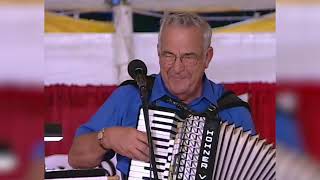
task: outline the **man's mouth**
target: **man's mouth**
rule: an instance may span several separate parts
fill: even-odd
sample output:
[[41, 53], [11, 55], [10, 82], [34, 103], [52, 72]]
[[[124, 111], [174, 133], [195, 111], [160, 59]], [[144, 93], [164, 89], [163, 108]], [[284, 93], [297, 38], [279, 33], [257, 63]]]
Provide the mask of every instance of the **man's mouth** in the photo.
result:
[[172, 77], [172, 79], [177, 80], [184, 80], [186, 78], [184, 77]]

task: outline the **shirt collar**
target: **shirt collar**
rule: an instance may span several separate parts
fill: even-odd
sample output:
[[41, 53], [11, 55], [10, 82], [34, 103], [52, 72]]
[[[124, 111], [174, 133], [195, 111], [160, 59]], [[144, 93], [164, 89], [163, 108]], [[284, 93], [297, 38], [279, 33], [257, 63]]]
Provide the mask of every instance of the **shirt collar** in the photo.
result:
[[213, 83], [209, 80], [205, 74], [204, 73], [203, 82], [203, 89], [202, 96], [200, 97], [204, 98], [210, 102], [210, 103], [215, 104], [216, 104], [216, 97], [214, 95], [215, 91], [214, 93], [214, 88], [212, 86]]
[[153, 102], [157, 100], [166, 95], [167, 95], [171, 96], [170, 95], [169, 91], [167, 90], [162, 79], [161, 75], [159, 74], [158, 73], [155, 77], [155, 78], [152, 91], [150, 98], [150, 102]]
[[[165, 85], [160, 74], [157, 74], [155, 77], [154, 85], [153, 86], [152, 93], [150, 97], [150, 102], [153, 102], [157, 100], [166, 95], [167, 95], [173, 98], [174, 98], [178, 99], [170, 93], [165, 86]], [[205, 98], [207, 100], [211, 103], [214, 104], [216, 104], [216, 98], [215, 100], [213, 89], [210, 81], [206, 76], [204, 73], [203, 80], [203, 86], [202, 95], [198, 98], [191, 102], [190, 105], [196, 104], [198, 102]]]

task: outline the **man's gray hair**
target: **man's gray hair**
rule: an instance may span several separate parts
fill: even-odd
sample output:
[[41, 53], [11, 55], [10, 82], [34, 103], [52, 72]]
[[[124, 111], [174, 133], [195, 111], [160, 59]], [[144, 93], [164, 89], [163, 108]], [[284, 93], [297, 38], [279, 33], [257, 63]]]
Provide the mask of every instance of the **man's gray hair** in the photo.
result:
[[203, 19], [199, 16], [193, 13], [187, 13], [183, 12], [185, 13], [166, 13], [163, 17], [160, 22], [161, 23], [160, 28], [158, 39], [159, 45], [160, 45], [161, 36], [163, 31], [167, 26], [174, 25], [184, 27], [198, 27], [202, 30], [204, 41], [204, 48], [208, 48], [211, 44], [212, 30], [209, 24]]

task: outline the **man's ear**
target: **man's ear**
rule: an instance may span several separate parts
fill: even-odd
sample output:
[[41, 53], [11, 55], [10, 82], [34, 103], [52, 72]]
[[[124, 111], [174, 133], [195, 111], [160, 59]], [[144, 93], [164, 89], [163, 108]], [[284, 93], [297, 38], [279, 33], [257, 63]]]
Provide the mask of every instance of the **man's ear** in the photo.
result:
[[159, 42], [157, 45], [157, 51], [159, 58], [160, 56], [160, 51]]
[[213, 56], [214, 52], [212, 47], [210, 46], [207, 51], [206, 55], [205, 64], [205, 68], [208, 68]]

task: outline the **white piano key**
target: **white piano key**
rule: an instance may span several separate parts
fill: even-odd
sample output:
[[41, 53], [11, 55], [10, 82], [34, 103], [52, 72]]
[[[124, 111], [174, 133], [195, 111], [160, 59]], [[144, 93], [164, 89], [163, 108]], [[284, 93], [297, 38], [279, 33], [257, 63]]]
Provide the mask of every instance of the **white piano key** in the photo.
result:
[[[169, 122], [163, 118], [159, 118], [155, 117], [154, 119], [151, 119], [150, 125], [152, 126], [150, 127], [155, 127], [164, 129], [169, 130], [173, 129], [173, 130], [177, 128], [174, 127], [174, 123], [170, 122]], [[145, 126], [145, 122], [144, 119], [142, 120], [140, 120], [138, 124], [138, 126]], [[170, 123], [171, 125], [162, 124], [155, 122], [154, 121], [154, 120], [158, 120], [158, 121]]]
[[[140, 178], [140, 180], [143, 178], [141, 177], [149, 177], [150, 176], [150, 172], [149, 171], [141, 172], [131, 171], [129, 175], [129, 177], [138, 178]], [[151, 176], [152, 177], [153, 177], [152, 173]], [[159, 174], [158, 175], [159, 177]]]
[[154, 148], [154, 151], [163, 153], [167, 153], [168, 154], [172, 152], [173, 151], [169, 152], [171, 151], [168, 151], [168, 149], [160, 148], [156, 148], [158, 147]]
[[[168, 140], [173, 138], [169, 138], [174, 136], [174, 134], [168, 132], [158, 131], [160, 130], [155, 130], [151, 129], [151, 132], [152, 136], [159, 136], [157, 135], [168, 137], [167, 141]], [[146, 128], [143, 126], [139, 126], [138, 125], [137, 130], [141, 131], [146, 132]]]
[[[131, 162], [131, 166], [148, 167], [150, 167], [150, 163], [148, 162], [138, 161], [134, 160], [132, 161]], [[157, 164], [157, 168], [160, 169], [165, 170], [163, 169], [169, 168], [170, 164], [166, 163], [165, 165], [161, 165]]]
[[156, 110], [152, 110], [153, 112], [151, 113], [156, 114], [167, 116], [174, 117], [176, 116], [175, 113], [171, 112], [168, 112]]
[[[153, 117], [152, 120], [152, 122], [156, 124], [159, 122], [153, 122], [154, 121], [158, 121], [174, 125], [177, 124], [177, 121], [174, 119], [162, 117]], [[143, 119], [145, 118], [140, 118]]]
[[[177, 122], [177, 120], [175, 116], [170, 116], [159, 114], [149, 114], [149, 120], [150, 120], [154, 118], [162, 118], [166, 120], [167, 121], [173, 121]], [[144, 119], [144, 115], [143, 113], [139, 115], [139, 119], [143, 120]], [[156, 116], [159, 115], [161, 116]]]
[[[149, 168], [148, 170], [149, 166], [132, 166], [130, 170], [129, 176], [133, 174], [130, 173], [136, 172], [134, 173], [139, 173], [143, 174], [144, 173], [148, 175], [150, 171], [149, 172]], [[158, 174], [163, 174], [163, 171], [164, 173], [167, 169], [167, 168], [159, 166], [157, 166], [157, 170]]]
[[130, 177], [129, 175], [128, 180], [141, 180], [141, 178], [134, 177]]
[[154, 144], [157, 144], [163, 146], [167, 146], [167, 142], [160, 141], [156, 140], [153, 140]]
[[158, 149], [155, 149], [155, 154], [158, 155], [166, 157], [168, 156], [168, 152], [159, 151]]

